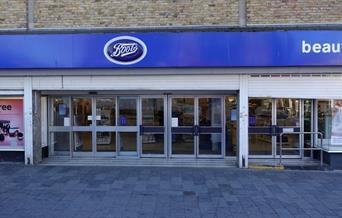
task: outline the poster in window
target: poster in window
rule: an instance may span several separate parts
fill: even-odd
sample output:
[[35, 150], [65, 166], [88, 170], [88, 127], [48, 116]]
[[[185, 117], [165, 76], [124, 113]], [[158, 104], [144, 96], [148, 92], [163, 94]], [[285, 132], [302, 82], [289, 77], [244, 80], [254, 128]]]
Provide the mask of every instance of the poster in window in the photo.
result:
[[331, 138], [331, 145], [342, 145], [342, 100], [333, 100], [332, 103], [332, 119]]
[[23, 99], [0, 99], [0, 148], [5, 146], [8, 147], [20, 147], [24, 146], [24, 138], [23, 115]]

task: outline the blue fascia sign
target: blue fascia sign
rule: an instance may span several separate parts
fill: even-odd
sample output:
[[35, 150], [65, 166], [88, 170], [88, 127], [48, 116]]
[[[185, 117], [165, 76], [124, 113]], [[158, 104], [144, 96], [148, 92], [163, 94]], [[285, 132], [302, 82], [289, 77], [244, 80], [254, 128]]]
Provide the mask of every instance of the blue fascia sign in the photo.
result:
[[268, 32], [185, 32], [179, 33], [167, 32], [131, 33], [113, 34], [109, 33], [89, 34], [48, 34], [0, 35], [0, 69], [62, 69], [103, 68], [165, 68], [188, 67], [263, 67], [314, 66], [342, 66], [342, 31], [270, 31]]

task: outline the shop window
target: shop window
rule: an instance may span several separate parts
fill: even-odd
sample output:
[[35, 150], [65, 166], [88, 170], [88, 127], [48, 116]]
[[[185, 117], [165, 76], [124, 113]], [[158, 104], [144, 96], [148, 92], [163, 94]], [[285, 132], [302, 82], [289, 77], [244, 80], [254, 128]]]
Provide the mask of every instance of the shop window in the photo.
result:
[[[317, 104], [318, 104], [317, 112], [318, 114], [318, 131], [323, 134], [323, 146], [330, 150], [342, 150], [342, 100], [319, 100]], [[318, 143], [320, 143], [318, 139]]]
[[225, 103], [226, 123], [226, 156], [236, 156], [237, 152], [237, 134], [238, 116], [237, 101], [237, 97], [235, 96], [229, 96], [225, 97]]
[[24, 146], [24, 134], [23, 103], [23, 99], [0, 99], [0, 148], [16, 148]]

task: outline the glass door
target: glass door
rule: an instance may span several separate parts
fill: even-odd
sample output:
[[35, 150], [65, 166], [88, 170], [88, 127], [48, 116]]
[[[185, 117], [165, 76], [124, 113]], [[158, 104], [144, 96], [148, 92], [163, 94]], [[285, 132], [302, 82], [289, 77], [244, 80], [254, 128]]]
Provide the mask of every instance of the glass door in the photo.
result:
[[94, 97], [96, 116], [95, 115], [96, 125], [95, 129], [96, 133], [96, 141], [95, 139], [96, 145], [95, 144], [96, 151], [96, 155], [114, 156], [116, 152], [116, 125], [117, 127], [116, 120], [116, 96], [104, 96], [102, 97]]
[[170, 110], [171, 114], [170, 123], [171, 129], [170, 144], [170, 156], [173, 157], [178, 156], [182, 156], [195, 157], [195, 137], [194, 133], [195, 129], [195, 97], [176, 97], [172, 96], [174, 97], [170, 97]]
[[224, 136], [223, 131], [224, 127], [223, 120], [224, 120], [223, 113], [223, 99], [220, 97], [199, 97], [197, 102], [198, 111], [197, 109], [198, 115], [198, 132], [197, 137], [198, 135], [197, 146], [197, 157], [218, 157], [223, 155], [223, 151], [222, 147], [224, 139], [223, 138]]
[[117, 126], [118, 124], [117, 130], [118, 128], [117, 137], [117, 152], [119, 156], [138, 156], [138, 149], [137, 151], [138, 143], [138, 135], [139, 127], [140, 123], [138, 123], [139, 119], [138, 118], [138, 97], [133, 97], [119, 96], [118, 99]]
[[[300, 115], [300, 108], [301, 101], [298, 99], [276, 99], [276, 123], [279, 133], [289, 133], [300, 132], [301, 128]], [[283, 148], [291, 148], [295, 149], [300, 147], [300, 140], [301, 136], [297, 134], [284, 134], [282, 140], [282, 144]], [[281, 152], [285, 156], [296, 156], [300, 157], [301, 152], [298, 148], [298, 150], [288, 150]], [[280, 154], [280, 141], [279, 134], [277, 134], [276, 149], [275, 153], [278, 155]]]
[[167, 141], [165, 124], [166, 116], [166, 97], [162, 96], [141, 96], [141, 119], [142, 119], [140, 127], [141, 147], [141, 157], [160, 156], [166, 156], [165, 151], [166, 151], [165, 146]]
[[[290, 99], [286, 98], [280, 99], [265, 99], [253, 98], [249, 100], [249, 155], [252, 157], [274, 157], [279, 157], [280, 151], [280, 134], [284, 132], [282, 139], [283, 148], [300, 148], [302, 144], [301, 136], [297, 134], [291, 134], [293, 133], [302, 131], [301, 130], [301, 99]], [[301, 150], [291, 150], [283, 151], [284, 157], [293, 157], [297, 158], [301, 156]]]
[[94, 150], [93, 141], [94, 128], [92, 110], [93, 112], [92, 103], [92, 97], [72, 97], [72, 126], [73, 124], [72, 131], [72, 149], [73, 155], [91, 155]]
[[261, 99], [258, 98], [254, 99], [249, 99], [249, 156], [268, 157], [272, 157], [273, 153], [273, 147], [272, 128], [273, 122], [272, 118], [273, 110], [273, 103], [272, 99]]
[[224, 151], [224, 115], [223, 110], [224, 112], [223, 98], [214, 96], [212, 97], [203, 96], [199, 97], [191, 96], [182, 97], [172, 96], [170, 99], [170, 110], [171, 114], [170, 118], [171, 134], [170, 140], [171, 150], [171, 156], [175, 157], [180, 156], [209, 158], [210, 157], [223, 157]]

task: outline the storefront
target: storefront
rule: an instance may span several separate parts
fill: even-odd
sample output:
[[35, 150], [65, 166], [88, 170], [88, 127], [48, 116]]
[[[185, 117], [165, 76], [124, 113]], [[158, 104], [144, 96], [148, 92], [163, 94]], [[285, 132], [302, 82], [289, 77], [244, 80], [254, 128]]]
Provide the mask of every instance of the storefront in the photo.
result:
[[[0, 152], [4, 157], [10, 152], [18, 152], [26, 163], [35, 163], [48, 156], [130, 158], [191, 159], [235, 159], [239, 167], [248, 167], [248, 159], [278, 159], [280, 154], [280, 134], [282, 133], [282, 148], [293, 148], [282, 153], [283, 158], [300, 160], [318, 158], [314, 151], [301, 149], [321, 146], [320, 134], [301, 134], [301, 132], [322, 133], [323, 137], [324, 160], [334, 168], [342, 168], [342, 144], [340, 126], [340, 111], [342, 95], [342, 62], [341, 45], [342, 31], [273, 31], [269, 32], [216, 32], [89, 34], [66, 34], [6, 35], [0, 36], [1, 97], [0, 101], [2, 133], [0, 137]], [[15, 114], [8, 114], [10, 107]], [[15, 104], [17, 109], [9, 104]]]

